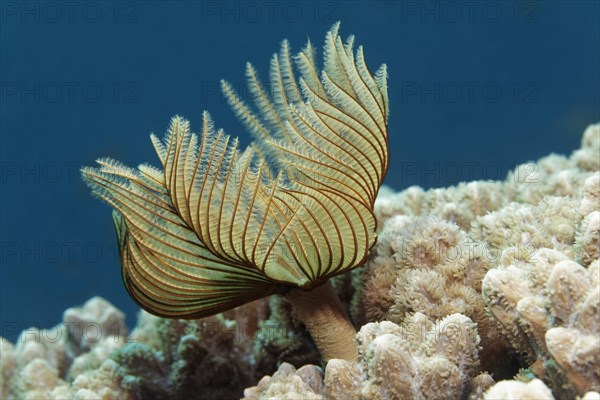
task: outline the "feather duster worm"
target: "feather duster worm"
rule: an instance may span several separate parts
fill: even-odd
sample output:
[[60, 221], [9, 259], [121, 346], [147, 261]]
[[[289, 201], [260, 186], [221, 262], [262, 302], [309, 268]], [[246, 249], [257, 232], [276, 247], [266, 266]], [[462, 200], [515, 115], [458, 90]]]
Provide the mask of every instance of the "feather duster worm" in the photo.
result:
[[[174, 117], [164, 138], [150, 136], [163, 168], [158, 169], [145, 164], [133, 169], [109, 158], [98, 160], [99, 167], [82, 169], [83, 177], [94, 193], [115, 208], [114, 217], [120, 248], [123, 281], [128, 291], [141, 307], [156, 315], [169, 318], [200, 318], [224, 311], [256, 299], [276, 293], [286, 295], [307, 327], [325, 359], [336, 358], [355, 359], [357, 354], [354, 329], [327, 280], [363, 264], [376, 240], [376, 222], [373, 205], [388, 166], [387, 120], [388, 104], [385, 64], [373, 75], [366, 66], [362, 46], [354, 52], [352, 35], [343, 44], [336, 25], [326, 34], [323, 71], [318, 71], [311, 42], [292, 60], [286, 40], [270, 64], [270, 94], [265, 91], [252, 65], [247, 65], [248, 84], [257, 112], [237, 96], [228, 83], [222, 81], [222, 89], [235, 114], [245, 124], [255, 140], [247, 149], [239, 150], [237, 140], [214, 128], [210, 115], [205, 112], [200, 133], [191, 133], [189, 122], [180, 117]], [[300, 73], [296, 78], [292, 66], [294, 62]]]

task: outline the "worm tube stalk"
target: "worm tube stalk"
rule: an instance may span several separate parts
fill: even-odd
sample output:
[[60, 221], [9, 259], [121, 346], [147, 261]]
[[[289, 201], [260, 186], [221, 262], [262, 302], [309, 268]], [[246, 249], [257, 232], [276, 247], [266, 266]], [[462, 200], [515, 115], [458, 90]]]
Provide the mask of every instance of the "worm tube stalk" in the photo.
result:
[[323, 358], [325, 363], [332, 359], [342, 359], [356, 362], [358, 358], [358, 351], [355, 339], [356, 331], [342, 305], [330, 282], [328, 282], [308, 291], [297, 288], [290, 291], [286, 296], [300, 319], [305, 325]]

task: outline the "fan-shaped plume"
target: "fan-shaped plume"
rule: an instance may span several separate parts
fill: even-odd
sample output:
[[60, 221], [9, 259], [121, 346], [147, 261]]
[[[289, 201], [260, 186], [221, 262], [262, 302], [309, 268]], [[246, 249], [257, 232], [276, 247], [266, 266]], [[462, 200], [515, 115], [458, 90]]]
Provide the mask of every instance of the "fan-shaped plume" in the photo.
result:
[[[143, 308], [161, 316], [195, 318], [210, 315], [267, 295], [296, 287], [310, 289], [362, 263], [376, 240], [376, 221], [372, 211], [374, 201], [388, 166], [387, 125], [388, 104], [385, 65], [372, 75], [366, 66], [362, 46], [353, 51], [353, 36], [342, 44], [337, 23], [327, 35], [324, 48], [324, 69], [318, 73], [311, 42], [292, 60], [287, 40], [271, 60], [268, 89], [260, 83], [254, 67], [247, 65], [248, 84], [257, 112], [236, 95], [228, 83], [222, 82], [223, 91], [235, 114], [245, 123], [256, 142], [241, 152], [236, 141], [215, 127], [205, 111], [201, 133], [192, 133], [188, 121], [178, 116], [173, 118], [163, 140], [152, 135], [152, 141], [162, 165], [160, 170], [145, 164], [133, 170], [112, 159], [98, 159], [99, 168], [83, 168], [83, 177], [95, 194], [115, 208], [114, 218], [120, 245], [123, 279], [129, 292]], [[293, 72], [294, 63], [300, 72], [299, 78]]]

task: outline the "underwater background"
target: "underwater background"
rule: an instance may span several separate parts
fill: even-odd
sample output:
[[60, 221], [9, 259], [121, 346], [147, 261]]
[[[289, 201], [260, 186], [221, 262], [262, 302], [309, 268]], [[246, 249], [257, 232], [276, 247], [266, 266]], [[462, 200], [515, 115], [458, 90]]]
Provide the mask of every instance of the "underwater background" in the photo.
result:
[[139, 308], [127, 295], [121, 281], [116, 241], [109, 206], [93, 198], [80, 178], [79, 168], [107, 155], [133, 166], [143, 162], [158, 163], [149, 139], [150, 131], [162, 135], [172, 115], [183, 115], [198, 129], [203, 109], [209, 111], [217, 125], [246, 145], [250, 139], [220, 94], [219, 81], [224, 77], [245, 95], [245, 62], [252, 62], [265, 82], [271, 54], [278, 50], [281, 39], [288, 38], [295, 54], [309, 37], [320, 50], [325, 32], [339, 19], [342, 35], [355, 34], [373, 71], [382, 61], [388, 65], [390, 109], [389, 127], [391, 162], [385, 184], [399, 191], [415, 184], [425, 188], [443, 187], [477, 179], [502, 180], [514, 165], [555, 152], [568, 154], [579, 146], [584, 127], [600, 120], [600, 7], [597, 1], [489, 1], [480, 3], [455, 1], [379, 1], [216, 2], [212, 1], [80, 2], [5, 1], [0, 3], [1, 149], [1, 201], [0, 335], [12, 341], [27, 327], [45, 328], [60, 322], [63, 310], [99, 294], [126, 313], [132, 326]]

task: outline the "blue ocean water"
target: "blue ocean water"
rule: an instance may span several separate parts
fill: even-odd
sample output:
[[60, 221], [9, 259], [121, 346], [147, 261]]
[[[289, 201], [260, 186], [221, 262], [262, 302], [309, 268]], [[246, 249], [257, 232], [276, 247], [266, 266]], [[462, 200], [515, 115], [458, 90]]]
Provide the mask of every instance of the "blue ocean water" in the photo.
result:
[[250, 138], [228, 108], [219, 90], [219, 80], [224, 77], [243, 93], [245, 62], [251, 61], [265, 80], [268, 76], [269, 58], [285, 37], [295, 51], [301, 49], [308, 37], [320, 49], [325, 34], [334, 22], [341, 21], [341, 35], [353, 34], [365, 46], [368, 65], [373, 69], [385, 61], [389, 74], [391, 166], [385, 183], [398, 191], [412, 185], [441, 187], [476, 179], [502, 179], [514, 165], [555, 152], [567, 154], [578, 147], [583, 128], [600, 119], [600, 3], [593, 1], [322, 1], [249, 1], [227, 2], [205, 1], [86, 1], [82, 2], [6, 1], [0, 2], [1, 155], [1, 195], [0, 335], [14, 341], [18, 333], [29, 326], [48, 327], [60, 321], [63, 310], [99, 294], [127, 313], [129, 323], [133, 324], [138, 309], [123, 288], [109, 206], [93, 198], [79, 177], [79, 168], [107, 155], [133, 166], [146, 161], [159, 165], [148, 138], [149, 132], [163, 133], [172, 115], [185, 115], [198, 128], [203, 110], [209, 110], [218, 127], [247, 144]]

